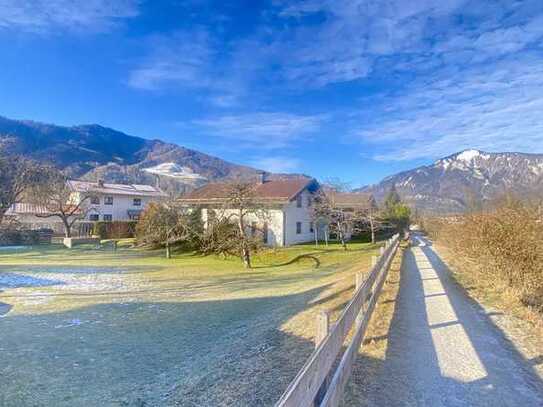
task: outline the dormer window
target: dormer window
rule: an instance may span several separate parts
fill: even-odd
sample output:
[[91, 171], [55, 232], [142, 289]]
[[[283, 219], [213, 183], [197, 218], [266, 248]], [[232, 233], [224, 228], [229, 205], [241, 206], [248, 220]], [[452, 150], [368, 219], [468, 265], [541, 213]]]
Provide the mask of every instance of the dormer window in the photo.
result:
[[104, 199], [104, 204], [107, 205], [113, 205], [113, 196], [106, 196]]

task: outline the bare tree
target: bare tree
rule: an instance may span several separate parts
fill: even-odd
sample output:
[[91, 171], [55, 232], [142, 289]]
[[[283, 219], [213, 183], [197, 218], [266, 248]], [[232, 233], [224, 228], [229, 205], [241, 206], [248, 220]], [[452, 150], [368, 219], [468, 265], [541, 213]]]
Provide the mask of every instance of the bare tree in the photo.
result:
[[379, 212], [377, 204], [373, 196], [368, 194], [349, 192], [346, 183], [336, 181], [335, 185], [329, 182], [319, 193], [315, 199], [315, 205], [313, 206], [312, 217], [314, 223], [325, 222], [330, 232], [335, 235], [342, 245], [344, 249], [347, 249], [347, 238], [351, 235], [362, 232], [370, 232], [372, 243], [375, 243], [375, 235], [377, 230], [381, 227], [382, 223], [379, 218]]
[[164, 246], [166, 258], [171, 259], [171, 247], [177, 244], [194, 241], [199, 236], [201, 232], [199, 211], [189, 213], [183, 211], [173, 201], [167, 202], [151, 203], [146, 209], [138, 222], [136, 230], [138, 241], [143, 244], [151, 246]]
[[224, 212], [229, 212], [228, 218], [234, 220], [238, 227], [237, 247], [241, 258], [246, 268], [251, 268], [251, 251], [258, 248], [258, 239], [254, 239], [258, 236], [258, 222], [254, 220], [263, 220], [268, 214], [261, 204], [257, 202], [254, 190], [254, 184], [241, 181], [237, 181], [232, 183], [228, 186], [227, 197], [223, 208]]
[[37, 182], [33, 185], [28, 194], [29, 200], [35, 206], [43, 210], [35, 215], [40, 218], [47, 218], [56, 217], [60, 219], [64, 227], [65, 237], [71, 237], [72, 233], [72, 227], [77, 221], [85, 219], [87, 214], [94, 209], [86, 204], [93, 194], [82, 195], [76, 196], [70, 185], [66, 176], [60, 171], [53, 167], [43, 167], [36, 179]]
[[326, 192], [320, 191], [314, 198], [312, 206], [311, 216], [314, 223], [325, 222], [330, 233], [335, 235], [340, 242], [345, 251], [347, 248], [347, 240], [348, 234], [352, 231], [355, 224], [355, 213], [344, 209], [337, 204], [335, 198], [336, 194], [331, 191]]
[[221, 204], [213, 208], [208, 208], [208, 217], [207, 224], [202, 241], [202, 252], [220, 254], [224, 256], [234, 255], [239, 256], [246, 268], [252, 268], [252, 253], [260, 248], [267, 233], [266, 223], [269, 217], [268, 212], [255, 196], [255, 184], [242, 181], [235, 181], [225, 186], [224, 197]]
[[12, 158], [0, 157], [0, 225], [6, 212], [12, 205], [20, 202], [24, 195], [36, 182], [36, 176], [40, 173], [38, 164], [29, 160], [19, 157]]

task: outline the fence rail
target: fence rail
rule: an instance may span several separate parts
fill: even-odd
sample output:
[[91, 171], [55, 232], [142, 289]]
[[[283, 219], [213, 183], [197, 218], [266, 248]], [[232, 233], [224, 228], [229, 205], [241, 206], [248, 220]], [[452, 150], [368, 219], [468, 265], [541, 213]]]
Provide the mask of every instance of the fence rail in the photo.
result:
[[[334, 324], [330, 325], [327, 312], [318, 316], [317, 347], [274, 407], [307, 407], [311, 406], [328, 407], [339, 406], [345, 386], [349, 379], [358, 350], [363, 340], [370, 320], [393, 259], [399, 246], [399, 235], [395, 235], [392, 239], [387, 241], [378, 258], [373, 257], [372, 268], [367, 278], [363, 281], [363, 273], [358, 273], [356, 277], [356, 289], [353, 297]], [[354, 324], [355, 328], [353, 336], [336, 369], [332, 371], [347, 336]]]

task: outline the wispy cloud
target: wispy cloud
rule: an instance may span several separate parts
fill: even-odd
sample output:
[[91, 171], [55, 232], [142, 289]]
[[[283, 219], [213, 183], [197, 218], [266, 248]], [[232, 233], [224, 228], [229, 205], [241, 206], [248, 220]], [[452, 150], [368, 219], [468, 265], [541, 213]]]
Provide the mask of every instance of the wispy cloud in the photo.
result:
[[134, 17], [139, 14], [139, 7], [140, 0], [117, 0], [113, 1], [107, 0], [1, 0], [0, 5], [0, 28], [13, 29], [37, 33], [48, 33], [58, 29], [77, 31], [106, 31], [118, 24], [119, 20]]
[[214, 77], [211, 71], [211, 64], [214, 56], [214, 52], [211, 42], [211, 38], [205, 30], [201, 28], [190, 32], [179, 31], [170, 35], [159, 35], [150, 37], [147, 41], [147, 45], [151, 52], [139, 66], [130, 72], [128, 84], [135, 88], [149, 90], [156, 90], [166, 86], [178, 86], [196, 88], [209, 86]]
[[179, 31], [149, 37], [144, 44], [147, 54], [129, 74], [128, 85], [135, 89], [149, 91], [178, 90], [189, 90], [199, 93], [198, 97], [217, 107], [226, 108], [238, 105], [240, 99], [245, 93], [247, 75], [245, 67], [240, 66], [240, 60], [233, 60], [233, 53], [227, 45], [223, 43], [203, 27], [199, 26], [189, 31]]
[[291, 173], [299, 170], [301, 166], [301, 161], [296, 158], [281, 156], [273, 156], [269, 157], [264, 157], [253, 161], [252, 166], [256, 168], [262, 169], [269, 172], [276, 173]]
[[543, 68], [538, 54], [529, 54], [520, 59], [499, 61], [491, 65], [484, 64], [464, 69], [453, 75], [436, 74], [425, 80], [413, 83], [406, 91], [382, 98], [379, 119], [359, 118], [367, 123], [354, 131], [355, 136], [361, 138], [363, 142], [378, 145], [381, 152], [374, 157], [380, 160], [406, 160], [441, 157], [466, 148], [477, 148], [489, 151], [515, 151], [534, 152], [543, 151]]
[[[284, 73], [287, 78], [312, 86], [321, 87], [333, 83], [346, 82], [370, 76], [381, 59], [388, 56], [418, 52], [424, 52], [430, 48], [433, 40], [428, 34], [436, 34], [429, 27], [453, 17], [452, 13], [463, 4], [466, 0], [430, 0], [420, 1], [388, 0], [376, 2], [370, 2], [366, 0], [326, 0], [286, 1], [276, 1], [281, 8], [279, 14], [290, 23], [287, 35], [280, 40], [288, 51], [284, 59]], [[317, 17], [323, 22], [319, 24], [304, 24], [304, 18], [312, 16]]]
[[259, 149], [275, 149], [284, 148], [291, 145], [294, 141], [302, 139], [307, 141], [311, 134], [319, 129], [325, 116], [307, 116], [288, 113], [266, 112], [237, 115], [228, 115], [195, 121], [194, 124], [210, 135], [237, 142], [237, 147]]

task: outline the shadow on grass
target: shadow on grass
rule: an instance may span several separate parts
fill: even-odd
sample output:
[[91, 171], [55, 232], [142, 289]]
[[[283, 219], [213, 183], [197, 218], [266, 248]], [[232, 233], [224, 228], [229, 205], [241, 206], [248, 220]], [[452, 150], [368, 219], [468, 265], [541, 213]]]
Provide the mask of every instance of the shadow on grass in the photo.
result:
[[[303, 254], [299, 255], [288, 261], [282, 263], [278, 263], [270, 265], [265, 265], [255, 266], [252, 268], [256, 269], [267, 268], [281, 267], [290, 265], [298, 262], [302, 260], [312, 260], [314, 264], [314, 268], [319, 268], [321, 264], [320, 260], [312, 253], [307, 253], [309, 254]], [[314, 253], [317, 254], [319, 253]]]
[[5, 380], [0, 380], [0, 406], [54, 405], [59, 406], [88, 405], [150, 406], [155, 405], [203, 406], [256, 406], [273, 405], [314, 349], [312, 342], [279, 330], [282, 324], [300, 312], [308, 308], [327, 286], [298, 294], [287, 296], [234, 300], [173, 303], [141, 303], [96, 305], [66, 312], [41, 315], [17, 315], [0, 319], [0, 374]]

